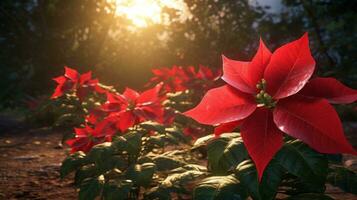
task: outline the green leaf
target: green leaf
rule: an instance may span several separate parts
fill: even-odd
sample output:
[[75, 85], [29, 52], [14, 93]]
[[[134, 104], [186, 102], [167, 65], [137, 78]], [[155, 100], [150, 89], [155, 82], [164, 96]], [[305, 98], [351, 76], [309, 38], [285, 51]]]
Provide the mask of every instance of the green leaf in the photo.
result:
[[93, 164], [89, 164], [91, 165], [87, 165], [83, 166], [76, 171], [74, 180], [75, 185], [77, 185], [77, 186], [81, 184], [83, 180], [87, 179], [88, 178], [94, 177], [98, 175], [98, 171], [95, 165]]
[[141, 127], [149, 131], [155, 131], [161, 133], [165, 133], [165, 127], [163, 125], [156, 122], [150, 121], [145, 121], [140, 124]]
[[205, 166], [193, 164], [189, 164], [172, 170], [171, 169], [170, 173], [183, 173], [183, 172], [192, 170], [197, 171], [206, 172], [207, 170], [207, 168]]
[[133, 165], [129, 167], [126, 173], [126, 177], [134, 182], [136, 185], [141, 186], [147, 187], [151, 182], [152, 180], [152, 178], [156, 170], [156, 165], [153, 163], [145, 163], [141, 165], [138, 164], [134, 165]]
[[221, 137], [210, 141], [207, 146], [208, 164], [209, 169], [215, 174], [224, 175], [229, 171], [235, 169], [238, 164], [247, 158], [248, 155], [242, 140], [241, 138], [233, 138]]
[[187, 164], [179, 159], [174, 158], [162, 155], [160, 155], [153, 158], [153, 162], [156, 164], [158, 171], [162, 171], [169, 170], [180, 167]]
[[157, 186], [155, 187], [154, 187], [145, 192], [144, 197], [144, 199], [149, 200], [171, 200], [170, 190], [169, 189]]
[[[192, 150], [194, 150], [200, 148], [205, 148], [209, 142], [215, 139], [217, 137], [213, 134], [198, 138], [195, 142], [192, 148]], [[219, 138], [225, 138], [227, 139], [238, 138], [240, 137], [240, 133], [234, 132], [230, 133], [225, 133], [221, 134]]]
[[234, 176], [230, 175], [228, 176], [214, 176], [204, 179], [198, 183], [194, 191], [193, 195], [193, 199], [196, 200], [241, 200], [246, 199], [246, 195], [245, 190], [241, 187], [239, 182]]
[[103, 192], [103, 196], [104, 200], [127, 200], [130, 192], [133, 186], [133, 182], [130, 180], [109, 180], [104, 186]]
[[70, 173], [76, 170], [82, 165], [86, 163], [86, 155], [82, 151], [78, 151], [80, 152], [77, 152], [68, 156], [62, 163], [60, 170], [60, 177], [63, 178], [69, 174]]
[[104, 142], [106, 143], [99, 144], [94, 146], [87, 155], [88, 159], [95, 163], [99, 171], [105, 171], [112, 168], [113, 166], [113, 162], [110, 161], [112, 161], [111, 158], [114, 153], [113, 146], [112, 148], [112, 143], [108, 142]]
[[326, 178], [328, 166], [328, 162], [326, 156], [317, 152], [310, 148], [299, 140], [294, 140], [292, 141], [288, 141], [276, 155], [275, 157], [278, 162], [290, 173], [296, 176], [308, 186], [312, 191], [310, 192], [322, 192], [325, 190], [325, 186], [324, 186]]
[[139, 154], [141, 149], [142, 141], [142, 134], [136, 131], [131, 131], [122, 136], [116, 137], [113, 138], [113, 144], [115, 153], [116, 152], [124, 152], [124, 151], [133, 156], [137, 157]]
[[241, 183], [241, 185], [245, 187], [251, 196], [256, 200], [268, 200], [275, 199], [277, 192], [279, 186], [282, 180], [284, 173], [284, 171], [280, 164], [277, 161], [273, 160], [270, 162], [264, 172], [262, 179], [259, 184], [258, 179], [256, 168], [254, 164], [251, 160], [246, 160], [239, 164], [236, 169], [236, 174]]
[[98, 196], [99, 196], [103, 187], [104, 183], [104, 177], [102, 174], [101, 176], [94, 178], [90, 178], [83, 181], [80, 187], [79, 196], [79, 200], [93, 200]]
[[187, 138], [179, 128], [175, 127], [165, 128], [166, 134], [173, 136], [171, 137], [178, 139], [176, 140], [184, 143], [186, 143], [190, 141]]
[[192, 149], [194, 150], [195, 149], [202, 148], [200, 147], [205, 147], [209, 141], [213, 139], [214, 138], [216, 137], [212, 134], [210, 135], [209, 135], [202, 137], [198, 138], [193, 145]]
[[357, 194], [357, 174], [352, 171], [342, 167], [335, 167], [330, 169], [327, 177], [327, 181], [334, 186], [338, 187], [344, 191], [347, 192], [355, 194]]
[[181, 173], [173, 174], [172, 174], [167, 177], [161, 184], [161, 187], [170, 188], [175, 188], [175, 191], [185, 191], [190, 188], [184, 188], [185, 186], [189, 186], [189, 182], [194, 181], [198, 178], [203, 176], [206, 175], [206, 172], [192, 170]]
[[283, 199], [286, 200], [332, 200], [334, 199], [324, 194], [307, 193], [304, 194], [300, 194], [295, 196], [293, 196]]

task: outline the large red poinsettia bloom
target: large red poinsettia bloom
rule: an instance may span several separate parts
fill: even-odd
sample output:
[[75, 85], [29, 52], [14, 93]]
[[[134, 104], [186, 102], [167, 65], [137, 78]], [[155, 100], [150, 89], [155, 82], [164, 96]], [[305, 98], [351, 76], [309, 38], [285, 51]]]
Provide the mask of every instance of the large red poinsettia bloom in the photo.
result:
[[103, 88], [99, 87], [98, 83], [98, 79], [92, 79], [92, 75], [91, 71], [88, 72], [81, 75], [75, 70], [71, 68], [65, 66], [65, 74], [62, 76], [57, 77], [53, 79], [58, 85], [57, 86], [52, 96], [50, 97], [53, 99], [57, 98], [61, 96], [65, 93], [71, 90], [75, 90], [76, 92], [76, 96], [81, 100], [91, 91], [95, 91], [100, 93], [104, 93], [105, 91]]
[[356, 154], [356, 152], [344, 137], [343, 130], [340, 120], [335, 110], [329, 103], [350, 103], [357, 100], [357, 90], [349, 88], [332, 78], [314, 78], [309, 80], [314, 71], [315, 63], [309, 48], [308, 35], [306, 34], [299, 39], [282, 46], [272, 53], [267, 49], [262, 40], [256, 54], [251, 62], [236, 61], [223, 57], [223, 79], [227, 84], [221, 87], [215, 88], [208, 91], [198, 106], [184, 113], [202, 124], [217, 125], [216, 134], [226, 131], [230, 131], [240, 125], [241, 135], [248, 152], [250, 156], [255, 163], [260, 180], [267, 165], [276, 153], [282, 146], [284, 133], [301, 140], [314, 149], [322, 153], [347, 153]]

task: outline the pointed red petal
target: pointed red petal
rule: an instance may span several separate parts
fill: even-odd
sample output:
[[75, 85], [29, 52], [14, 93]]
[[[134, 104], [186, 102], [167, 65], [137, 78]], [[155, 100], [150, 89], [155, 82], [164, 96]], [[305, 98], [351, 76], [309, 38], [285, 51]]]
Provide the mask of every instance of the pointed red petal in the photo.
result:
[[137, 103], [150, 103], [157, 101], [159, 98], [159, 94], [162, 88], [163, 84], [162, 83], [158, 83], [154, 88], [147, 90], [140, 94], [140, 95], [137, 100]]
[[190, 117], [203, 124], [213, 125], [225, 123], [239, 120], [244, 118], [248, 116], [255, 110], [256, 106], [253, 96], [242, 92], [228, 85], [223, 86], [209, 90], [205, 95], [200, 103], [194, 108], [184, 113], [186, 116]]
[[132, 89], [127, 87], [123, 93], [123, 97], [124, 95], [128, 100], [135, 101], [140, 95], [138, 92]]
[[352, 147], [348, 142], [343, 133], [343, 129], [339, 118], [333, 107], [324, 99], [313, 99], [300, 96], [294, 96], [289, 98], [279, 101], [274, 111], [274, 121], [280, 130], [296, 138], [301, 140], [307, 144], [312, 148], [322, 153], [347, 153], [356, 154]]
[[344, 85], [340, 82], [337, 80], [333, 78], [322, 78], [318, 77], [320, 78], [315, 78], [309, 81], [299, 94], [310, 97], [324, 98], [326, 99], [331, 103], [341, 104], [352, 103], [356, 101], [357, 99], [357, 90], [352, 89]]
[[269, 62], [272, 55], [272, 54], [268, 48], [267, 48], [262, 39], [260, 39], [260, 43], [259, 48], [257, 52], [251, 62], [249, 66], [249, 70], [247, 75], [249, 79], [248, 79], [250, 83], [251, 87], [253, 87], [256, 91], [256, 84], [263, 78], [265, 69], [267, 66]]
[[224, 56], [222, 56], [223, 62], [223, 74], [222, 78], [225, 82], [241, 91], [248, 93], [254, 93], [255, 90], [251, 87], [246, 78], [243, 74], [247, 74], [247, 71], [249, 67], [249, 62], [247, 62], [232, 60]]
[[232, 131], [236, 128], [241, 124], [241, 121], [234, 121], [230, 122], [221, 124], [216, 127], [215, 126], [214, 132], [215, 136], [218, 136], [222, 134], [223, 133], [231, 132]]
[[86, 73], [85, 73], [81, 75], [80, 74], [80, 79], [79, 80], [80, 84], [83, 84], [91, 80], [92, 74], [92, 72], [90, 71]]
[[122, 132], [126, 131], [127, 129], [131, 127], [135, 124], [136, 118], [131, 111], [124, 111], [126, 112], [122, 112], [119, 117], [119, 121], [117, 122], [116, 127]]
[[264, 71], [269, 61], [271, 56], [271, 52], [266, 47], [262, 40], [260, 40], [259, 48], [256, 54], [251, 62], [246, 62], [231, 60], [223, 56], [223, 74], [222, 79], [229, 84], [244, 92], [249, 93], [254, 93], [256, 90], [256, 85], [263, 77]]
[[79, 78], [80, 75], [79, 74], [77, 71], [71, 68], [65, 66], [64, 69], [65, 67], [65, 77], [66, 77], [75, 82], [77, 82]]
[[88, 136], [88, 133], [86, 128], [74, 128], [74, 130], [77, 138], [78, 137], [84, 137]]
[[51, 99], [54, 99], [59, 97], [63, 95], [64, 94], [63, 85], [63, 84], [59, 85], [55, 88], [55, 90], [53, 94], [52, 93]]
[[306, 83], [313, 73], [315, 66], [315, 62], [310, 52], [309, 46], [308, 35], [304, 34], [301, 38], [295, 41], [289, 43], [277, 49], [273, 54], [264, 74], [264, 78], [267, 83], [267, 89], [268, 93], [272, 95], [274, 99], [278, 99], [290, 96], [296, 93], [303, 88]]
[[65, 76], [61, 76], [53, 78], [54, 81], [59, 84], [64, 84], [66, 81], [67, 80]]
[[243, 121], [241, 128], [241, 135], [244, 143], [250, 156], [255, 163], [258, 174], [259, 180], [261, 180], [264, 171], [266, 167], [270, 161], [276, 153], [281, 147], [283, 142], [283, 133], [278, 129], [274, 123], [271, 111], [265, 108], [260, 107], [253, 114]]

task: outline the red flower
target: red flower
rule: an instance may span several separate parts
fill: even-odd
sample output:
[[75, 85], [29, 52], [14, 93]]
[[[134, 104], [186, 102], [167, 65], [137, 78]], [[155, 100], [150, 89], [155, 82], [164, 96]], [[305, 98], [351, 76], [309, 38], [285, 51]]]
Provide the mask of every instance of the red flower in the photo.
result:
[[214, 72], [209, 68], [205, 66], [200, 65], [197, 73], [193, 66], [186, 67], [178, 66], [173, 66], [171, 69], [169, 68], [153, 69], [152, 71], [155, 76], [151, 79], [149, 84], [163, 82], [164, 84], [164, 90], [168, 92], [176, 92], [183, 91], [189, 89], [208, 89], [212, 86], [214, 81], [218, 79], [220, 75], [220, 72]]
[[156, 84], [162, 82], [164, 83], [164, 90], [168, 92], [174, 92], [186, 90], [188, 88], [183, 83], [187, 81], [188, 77], [183, 68], [184, 67], [178, 66], [173, 66], [171, 69], [166, 67], [165, 68], [157, 69], [153, 69], [152, 72], [154, 75], [154, 77], [150, 79], [150, 83], [148, 84]]
[[100, 93], [104, 93], [105, 91], [104, 89], [99, 86], [98, 85], [98, 80], [96, 79], [92, 79], [91, 75], [91, 71], [88, 72], [81, 75], [75, 70], [68, 67], [63, 67], [65, 68], [65, 72], [64, 76], [60, 76], [53, 79], [58, 84], [52, 96], [51, 97], [52, 99], [57, 98], [61, 96], [65, 93], [71, 90], [76, 90], [76, 94], [79, 99], [81, 100], [91, 91], [95, 91]]
[[164, 109], [162, 105], [163, 98], [160, 92], [163, 84], [158, 84], [153, 88], [140, 93], [130, 88], [126, 88], [123, 94], [107, 94], [107, 102], [102, 106], [102, 110], [108, 112], [108, 116], [104, 120], [108, 125], [115, 124], [116, 128], [123, 132], [129, 128], [140, 122], [148, 120], [160, 121], [165, 117], [165, 113]]
[[76, 134], [75, 138], [67, 140], [66, 142], [71, 148], [71, 153], [73, 153], [79, 151], [88, 152], [94, 145], [110, 140], [109, 138], [104, 137], [100, 135], [96, 135], [94, 131], [91, 127], [87, 126], [83, 128], [75, 128], [75, 134]]
[[349, 88], [332, 78], [315, 78], [309, 81], [314, 71], [315, 62], [310, 52], [307, 33], [304, 36], [279, 48], [272, 54], [261, 41], [257, 52], [251, 62], [234, 61], [223, 56], [223, 80], [228, 84], [208, 91], [198, 106], [184, 114], [204, 124], [219, 125], [216, 129], [217, 135], [223, 131], [232, 130], [240, 124], [242, 138], [250, 156], [255, 163], [260, 180], [267, 165], [283, 144], [283, 133], [302, 140], [312, 148], [322, 153], [346, 153], [357, 154], [344, 136], [340, 120], [335, 110], [329, 103], [350, 103], [357, 100], [357, 91]]

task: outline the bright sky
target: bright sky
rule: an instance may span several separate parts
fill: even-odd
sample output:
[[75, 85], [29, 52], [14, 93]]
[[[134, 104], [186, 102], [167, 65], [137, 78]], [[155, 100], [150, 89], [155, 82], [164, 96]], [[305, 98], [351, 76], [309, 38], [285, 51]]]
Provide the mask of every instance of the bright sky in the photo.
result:
[[163, 8], [167, 7], [176, 10], [181, 19], [179, 20], [186, 20], [189, 16], [189, 10], [183, 0], [116, 0], [116, 14], [119, 16], [124, 16], [131, 20], [134, 26], [139, 27], [146, 27], [152, 24], [164, 24], [169, 23], [168, 15], [163, 12]]

